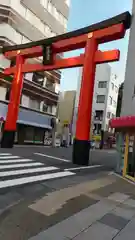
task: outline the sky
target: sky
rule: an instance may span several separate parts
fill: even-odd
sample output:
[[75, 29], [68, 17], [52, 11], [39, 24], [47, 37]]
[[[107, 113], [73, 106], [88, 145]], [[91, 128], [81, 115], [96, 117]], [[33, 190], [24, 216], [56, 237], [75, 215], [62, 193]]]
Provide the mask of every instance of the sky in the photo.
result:
[[[99, 22], [117, 15], [122, 13], [126, 11], [130, 11], [131, 13], [132, 7], [132, 0], [77, 0], [71, 0], [71, 4], [69, 17], [68, 24], [68, 31], [72, 31], [77, 29], [91, 25], [91, 24]], [[120, 82], [124, 81], [126, 63], [128, 46], [129, 32], [128, 30], [127, 33], [124, 39], [111, 42], [111, 43], [104, 44], [99, 48], [103, 50], [119, 49], [121, 53], [119, 62], [113, 63], [110, 64], [112, 68], [112, 73], [117, 74], [118, 77]], [[62, 91], [67, 90], [73, 90], [77, 88], [77, 83], [79, 75], [79, 68], [74, 68], [72, 69], [68, 69], [62, 70], [61, 89]], [[65, 54], [65, 57], [69, 57], [73, 56], [78, 55], [80, 54], [80, 50], [76, 50], [78, 51], [70, 52]]]

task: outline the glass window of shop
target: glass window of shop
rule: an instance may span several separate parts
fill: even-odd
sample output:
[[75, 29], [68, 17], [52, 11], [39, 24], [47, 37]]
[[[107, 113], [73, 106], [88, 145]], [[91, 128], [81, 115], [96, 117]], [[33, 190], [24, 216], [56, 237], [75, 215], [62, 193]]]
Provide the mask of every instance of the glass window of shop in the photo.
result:
[[26, 126], [25, 131], [25, 138], [24, 142], [27, 143], [33, 143], [34, 139], [34, 127], [28, 126]]
[[35, 128], [34, 133], [34, 143], [39, 144], [43, 144], [44, 142], [44, 129], [42, 128]]

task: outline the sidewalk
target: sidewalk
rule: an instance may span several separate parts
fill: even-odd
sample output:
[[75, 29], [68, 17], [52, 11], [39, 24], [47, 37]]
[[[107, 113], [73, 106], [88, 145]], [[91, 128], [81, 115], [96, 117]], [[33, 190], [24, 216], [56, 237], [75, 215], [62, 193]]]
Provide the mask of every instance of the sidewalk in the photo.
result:
[[89, 199], [89, 206], [76, 213], [68, 218], [48, 228], [40, 233], [36, 236], [29, 239], [30, 240], [64, 240], [68, 239], [81, 240], [109, 240], [113, 239], [118, 240], [128, 240], [126, 239], [134, 240], [135, 236], [135, 185], [132, 184], [116, 176], [110, 176], [84, 184], [86, 186], [76, 186], [73, 192], [72, 186], [68, 189], [60, 190], [61, 194], [56, 191], [32, 204], [30, 207], [33, 210], [41, 213], [46, 216], [50, 216], [58, 212], [62, 208], [64, 207], [63, 204], [66, 204], [72, 196], [72, 202], [80, 193], [80, 196], [87, 196]]

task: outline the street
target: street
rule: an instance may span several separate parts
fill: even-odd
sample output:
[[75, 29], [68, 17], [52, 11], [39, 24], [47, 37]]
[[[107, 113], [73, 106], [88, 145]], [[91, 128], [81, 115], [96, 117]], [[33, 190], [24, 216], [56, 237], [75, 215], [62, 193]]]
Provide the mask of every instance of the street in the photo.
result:
[[77, 166], [72, 164], [72, 147], [68, 148], [57, 148], [37, 147], [23, 146], [21, 147], [16, 147], [12, 149], [7, 150], [0, 153], [0, 179], [1, 177], [0, 186], [0, 191], [6, 191], [7, 188], [15, 187], [19, 187], [23, 185], [38, 183], [55, 179], [63, 178], [68, 177], [73, 178], [80, 176], [84, 176], [89, 178], [89, 174], [92, 174], [97, 172], [113, 170], [116, 165], [115, 161], [116, 159], [115, 155], [115, 151], [113, 152], [107, 153], [107, 151], [103, 151], [95, 150], [90, 152], [90, 166]]
[[[72, 148], [50, 148], [38, 146], [16, 146], [12, 149], [1, 149], [0, 152], [0, 234], [0, 240], [19, 240], [24, 239], [36, 240], [47, 239], [45, 240], [53, 239], [58, 240], [71, 239], [80, 234], [94, 222], [101, 218], [100, 228], [109, 224], [114, 231], [110, 233], [110, 228], [108, 234], [113, 234], [109, 236], [115, 236], [120, 230], [124, 228], [129, 221], [135, 214], [135, 188], [124, 180], [112, 174], [112, 172], [115, 168], [117, 155], [115, 150], [93, 150], [90, 154], [90, 166], [74, 166], [71, 161], [72, 153]], [[114, 219], [114, 215], [119, 215], [113, 212], [115, 208], [118, 212], [120, 206], [124, 209], [123, 201], [131, 200], [127, 204], [130, 217], [119, 222], [119, 219]], [[92, 219], [87, 220], [85, 215], [88, 211]], [[111, 225], [114, 220], [118, 220], [119, 230], [116, 224]], [[107, 214], [112, 220], [102, 219]], [[76, 224], [75, 216], [79, 219]], [[76, 238], [74, 239], [86, 239], [82, 237]], [[79, 220], [79, 230], [77, 225]], [[101, 229], [102, 233], [106, 232]], [[112, 239], [107, 236], [107, 239]]]

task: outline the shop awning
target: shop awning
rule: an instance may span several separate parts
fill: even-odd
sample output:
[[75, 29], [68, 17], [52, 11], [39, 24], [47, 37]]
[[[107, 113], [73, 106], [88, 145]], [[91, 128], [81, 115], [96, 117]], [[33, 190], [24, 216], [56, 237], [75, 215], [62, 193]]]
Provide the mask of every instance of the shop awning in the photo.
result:
[[109, 122], [111, 128], [132, 128], [130, 127], [134, 128], [133, 127], [135, 128], [135, 116], [124, 116], [122, 117], [114, 118], [110, 120], [110, 124]]

